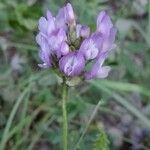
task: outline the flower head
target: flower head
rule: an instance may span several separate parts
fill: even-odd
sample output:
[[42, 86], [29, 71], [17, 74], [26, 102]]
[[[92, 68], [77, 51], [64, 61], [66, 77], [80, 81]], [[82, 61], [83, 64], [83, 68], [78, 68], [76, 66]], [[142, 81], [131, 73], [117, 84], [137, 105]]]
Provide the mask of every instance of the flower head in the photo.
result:
[[[50, 67], [58, 70], [59, 74], [65, 76], [69, 78], [77, 77], [78, 76], [87, 80], [95, 78], [103, 78], [107, 77], [111, 67], [103, 65], [105, 60], [108, 56], [111, 51], [114, 47], [114, 43], [116, 34], [116, 29], [113, 25], [109, 16], [105, 11], [100, 12], [97, 18], [97, 28], [94, 33], [90, 33], [90, 29], [87, 25], [76, 24], [76, 19], [72, 6], [69, 2], [68, 4], [59, 10], [55, 18], [49, 10], [47, 10], [46, 17], [40, 17], [38, 25], [39, 32], [36, 37], [36, 40], [39, 46], [39, 56], [43, 63], [38, 65], [43, 68], [48, 68]], [[93, 63], [91, 67], [88, 71], [86, 67], [89, 63]]]

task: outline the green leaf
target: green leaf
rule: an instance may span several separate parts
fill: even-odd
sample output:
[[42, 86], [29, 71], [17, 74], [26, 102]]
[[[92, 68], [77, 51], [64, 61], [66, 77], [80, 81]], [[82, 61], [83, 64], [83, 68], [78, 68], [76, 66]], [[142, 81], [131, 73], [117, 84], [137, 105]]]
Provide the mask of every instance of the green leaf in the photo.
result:
[[107, 88], [103, 85], [101, 84], [96, 83], [98, 82], [91, 82], [93, 86], [94, 86], [106, 93], [114, 98], [114, 100], [115, 100], [120, 104], [123, 106], [131, 113], [140, 120], [143, 125], [143, 126], [150, 127], [150, 122], [149, 118], [146, 117], [148, 116], [146, 116], [139, 110], [135, 107], [129, 102], [124, 98], [120, 96], [120, 95], [116, 93], [111, 89], [111, 90]]
[[101, 85], [114, 90], [128, 92], [136, 92], [144, 95], [150, 97], [150, 89], [147, 88], [141, 85], [133, 84], [134, 83], [121, 82], [109, 80], [100, 80], [98, 81], [92, 81], [90, 82], [97, 85]]
[[105, 129], [100, 129], [100, 133], [98, 134], [94, 144], [94, 150], [109, 150], [109, 143], [110, 143], [108, 139], [107, 135], [104, 130]]

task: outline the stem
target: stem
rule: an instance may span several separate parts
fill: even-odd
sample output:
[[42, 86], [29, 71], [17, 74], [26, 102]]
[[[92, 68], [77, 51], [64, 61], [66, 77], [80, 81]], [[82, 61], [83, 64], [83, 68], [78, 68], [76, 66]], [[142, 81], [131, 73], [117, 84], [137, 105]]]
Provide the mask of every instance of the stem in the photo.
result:
[[68, 133], [67, 129], [68, 131], [67, 117], [66, 103], [67, 97], [67, 86], [64, 78], [63, 83], [62, 89], [63, 87], [62, 92], [62, 104], [63, 118], [63, 150], [67, 150], [67, 147], [68, 143], [67, 145]]
[[149, 43], [150, 41], [150, 0], [148, 2], [148, 33]]

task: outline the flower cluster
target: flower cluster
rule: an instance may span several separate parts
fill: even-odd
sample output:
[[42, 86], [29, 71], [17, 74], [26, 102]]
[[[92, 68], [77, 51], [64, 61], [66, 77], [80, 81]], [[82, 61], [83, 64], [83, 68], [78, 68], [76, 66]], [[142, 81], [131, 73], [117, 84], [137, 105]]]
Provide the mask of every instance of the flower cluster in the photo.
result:
[[107, 77], [110, 70], [110, 66], [102, 66], [105, 60], [110, 52], [114, 47], [115, 36], [116, 34], [116, 29], [113, 25], [109, 16], [105, 11], [100, 12], [97, 18], [97, 24], [96, 31], [93, 33], [90, 32], [90, 28], [88, 26], [79, 24], [76, 23], [76, 18], [72, 7], [69, 2], [67, 5], [60, 9], [56, 17], [53, 16], [50, 11], [47, 11], [46, 17], [41, 17], [38, 24], [39, 32], [37, 36], [36, 35], [36, 40], [40, 48], [39, 52], [39, 56], [43, 63], [38, 65], [43, 68], [47, 68], [51, 67], [57, 70], [62, 74], [68, 77], [74, 77], [78, 76], [82, 77], [87, 80], [95, 78], [103, 78]]

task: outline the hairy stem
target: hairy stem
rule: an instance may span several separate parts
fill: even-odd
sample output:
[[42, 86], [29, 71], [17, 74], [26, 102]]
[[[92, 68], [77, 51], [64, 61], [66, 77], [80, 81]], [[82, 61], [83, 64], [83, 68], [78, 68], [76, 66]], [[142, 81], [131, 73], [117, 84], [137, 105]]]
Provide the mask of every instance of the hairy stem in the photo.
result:
[[63, 150], [67, 150], [67, 145], [68, 145], [67, 141], [68, 137], [68, 131], [67, 116], [66, 102], [67, 100], [67, 86], [64, 78], [63, 82], [62, 91], [62, 104], [63, 118]]
[[148, 31], [149, 43], [150, 41], [150, 0], [148, 2]]

